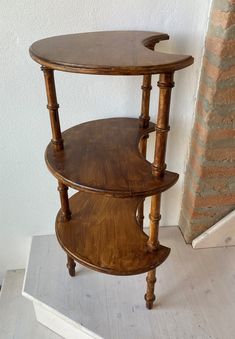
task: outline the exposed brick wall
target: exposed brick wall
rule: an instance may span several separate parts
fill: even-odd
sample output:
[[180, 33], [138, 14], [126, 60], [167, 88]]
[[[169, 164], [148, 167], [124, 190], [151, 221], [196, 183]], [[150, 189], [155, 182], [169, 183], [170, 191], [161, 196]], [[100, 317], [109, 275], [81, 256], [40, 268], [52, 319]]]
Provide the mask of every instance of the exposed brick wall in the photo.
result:
[[213, 225], [235, 208], [235, 0], [213, 0], [205, 48], [195, 115], [195, 121], [192, 133], [190, 152], [186, 173], [182, 206], [179, 224], [186, 241], [190, 242], [197, 236]]

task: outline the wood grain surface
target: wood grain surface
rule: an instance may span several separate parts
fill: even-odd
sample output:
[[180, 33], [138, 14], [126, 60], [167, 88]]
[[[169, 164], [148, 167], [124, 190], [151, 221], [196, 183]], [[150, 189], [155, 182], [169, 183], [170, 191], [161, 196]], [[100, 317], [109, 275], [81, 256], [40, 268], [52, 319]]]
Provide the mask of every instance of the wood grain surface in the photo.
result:
[[[159, 244], [158, 236], [159, 230], [161, 193], [175, 184], [178, 179], [178, 174], [167, 171], [165, 162], [170, 108], [171, 89], [174, 85], [173, 76], [175, 71], [193, 64], [193, 58], [190, 56], [161, 53], [155, 50], [155, 44], [170, 37], [165, 33], [138, 31], [110, 31], [65, 35], [48, 38], [35, 42], [30, 48], [30, 56], [43, 67], [52, 132], [52, 139], [46, 150], [45, 157], [47, 165], [52, 174], [58, 179], [61, 205], [56, 221], [56, 234], [61, 245], [67, 253], [67, 267], [71, 276], [75, 276], [75, 260], [95, 270], [114, 275], [130, 275], [148, 272], [145, 298], [147, 308], [151, 309], [155, 300], [154, 287], [156, 280], [156, 269], [169, 255], [170, 249]], [[139, 119], [127, 118], [115, 118], [92, 121], [75, 126], [61, 133], [54, 77], [54, 70], [70, 72], [103, 75], [143, 75], [141, 114]], [[149, 112], [151, 81], [151, 74], [160, 74], [158, 85], [160, 90], [158, 111], [156, 125], [149, 123]], [[143, 231], [143, 201], [146, 196], [152, 196], [150, 216], [150, 233], [149, 238]], [[145, 159], [148, 134], [155, 130], [156, 136], [154, 160], [152, 165]], [[72, 198], [68, 199], [67, 187], [79, 190]], [[138, 220], [136, 215], [138, 210]]]
[[60, 210], [57, 216], [56, 223], [56, 231], [57, 237], [61, 245], [64, 249], [72, 258], [86, 266], [105, 273], [117, 275], [129, 275], [143, 273], [148, 271], [160, 265], [169, 255], [170, 249], [166, 247], [159, 245], [156, 250], [150, 250], [147, 243], [148, 237], [141, 229], [136, 218], [136, 210], [142, 198], [125, 198], [121, 199], [80, 192], [69, 199], [70, 207], [72, 214], [71, 220], [65, 222]]
[[150, 123], [149, 128], [144, 129], [139, 126], [139, 120], [130, 118], [111, 118], [87, 122], [71, 128], [62, 133], [64, 144], [64, 150], [56, 151], [51, 142], [47, 148], [45, 157], [48, 168], [57, 178], [65, 184], [75, 189], [86, 191], [90, 191], [119, 197], [132, 196], [148, 196], [165, 190], [172, 186], [178, 179], [178, 174], [166, 171], [164, 177], [158, 178], [152, 174], [151, 164], [141, 155], [138, 149], [139, 141], [144, 134], [154, 130], [154, 124]]
[[94, 32], [56, 36], [37, 41], [30, 48], [30, 56], [37, 62], [44, 66], [57, 70], [72, 72], [92, 74], [125, 75], [132, 75], [153, 74], [165, 72], [171, 72], [188, 66], [193, 63], [193, 58], [190, 56], [161, 53], [153, 50], [155, 44], [162, 40], [170, 38], [167, 34], [155, 32], [137, 31], [103, 31], [101, 32]]

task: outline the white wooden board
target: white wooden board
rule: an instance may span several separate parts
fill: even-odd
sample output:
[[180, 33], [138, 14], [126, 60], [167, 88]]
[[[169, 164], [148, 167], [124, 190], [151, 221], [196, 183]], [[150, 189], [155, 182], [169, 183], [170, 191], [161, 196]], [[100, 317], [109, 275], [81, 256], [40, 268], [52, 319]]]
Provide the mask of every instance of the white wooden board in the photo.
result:
[[235, 246], [235, 210], [234, 210], [214, 225], [204, 232], [199, 236], [193, 240], [192, 245], [194, 249], [201, 248], [219, 247], [226, 246]]
[[44, 326], [37, 322], [34, 311], [32, 303], [21, 295], [24, 275], [24, 270], [13, 270], [7, 272], [5, 277], [3, 286], [1, 291], [0, 300], [0, 339], [57, 339], [61, 338], [61, 337]]
[[171, 339], [208, 338], [233, 339], [235, 331], [235, 247], [200, 250], [194, 251], [190, 245], [186, 245], [178, 228], [174, 227], [165, 227], [160, 229], [160, 237], [162, 244], [167, 245], [173, 249], [167, 261], [158, 270], [158, 280], [156, 286], [157, 302], [155, 308], [150, 311], [146, 309], [143, 297], [145, 290], [145, 275], [141, 275], [129, 277], [119, 277], [106, 275], [78, 266], [76, 277], [69, 277], [65, 266], [66, 258], [65, 254], [58, 244], [54, 236], [38, 236], [33, 238], [31, 251], [23, 294], [38, 304], [45, 306], [47, 311], [51, 312], [51, 316], [57, 316], [57, 321], [63, 320], [57, 328], [59, 332], [67, 320], [71, 324], [76, 323], [106, 339]]

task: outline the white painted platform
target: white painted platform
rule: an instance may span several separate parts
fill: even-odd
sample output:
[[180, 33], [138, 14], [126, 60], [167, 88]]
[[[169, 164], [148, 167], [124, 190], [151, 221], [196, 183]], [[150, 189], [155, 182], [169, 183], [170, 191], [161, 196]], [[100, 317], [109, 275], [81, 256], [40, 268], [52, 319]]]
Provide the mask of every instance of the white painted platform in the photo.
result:
[[61, 337], [44, 326], [37, 322], [34, 311], [32, 303], [28, 300], [23, 297], [21, 293], [24, 275], [24, 270], [13, 270], [7, 272], [4, 281], [0, 296], [0, 339], [57, 339], [61, 338]]
[[[158, 270], [158, 281], [156, 285], [157, 302], [155, 308], [149, 311], [145, 307], [143, 296], [145, 292], [145, 275], [126, 277], [111, 276], [95, 272], [79, 266], [76, 277], [72, 278], [68, 276], [65, 264], [66, 258], [64, 253], [57, 243], [54, 235], [33, 237], [32, 246], [23, 294], [33, 301], [44, 323], [61, 334], [67, 323], [70, 327], [63, 332], [64, 338], [76, 338], [69, 335], [69, 330], [72, 336], [77, 329], [85, 328], [105, 339], [207, 339], [231, 339], [235, 338], [235, 247], [198, 250], [194, 251], [190, 245], [186, 245], [178, 228], [174, 227], [165, 227], [160, 230], [161, 243], [172, 248], [172, 252], [166, 261]], [[78, 339], [83, 338], [77, 334]]]
[[231, 246], [235, 246], [235, 209], [219, 221], [214, 225], [193, 240], [192, 244], [193, 248], [197, 249], [204, 248], [216, 247]]

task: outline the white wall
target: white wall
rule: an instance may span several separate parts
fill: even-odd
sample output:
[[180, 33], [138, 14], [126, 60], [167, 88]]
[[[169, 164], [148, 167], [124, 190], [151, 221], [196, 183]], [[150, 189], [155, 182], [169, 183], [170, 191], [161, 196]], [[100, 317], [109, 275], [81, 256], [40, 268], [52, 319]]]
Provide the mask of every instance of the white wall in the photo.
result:
[[[49, 121], [44, 90], [43, 77], [38, 65], [31, 60], [28, 53], [28, 48], [33, 41], [49, 36], [69, 33], [101, 30], [130, 29], [159, 31], [169, 33], [172, 39], [159, 45], [160, 50], [194, 55], [196, 64], [176, 74], [176, 87], [173, 93], [171, 121], [172, 128], [169, 137], [167, 167], [180, 173], [181, 178], [177, 185], [164, 195], [162, 214], [162, 225], [177, 225], [179, 215], [184, 168], [193, 115], [195, 99], [209, 8], [210, 0], [183, 0], [179, 1], [167, 0], [127, 0], [123, 1], [107, 0], [44, 0], [38, 1], [34, 0], [0, 0], [0, 67], [1, 71], [0, 90], [1, 99], [0, 166], [0, 281], [5, 269], [24, 267], [29, 247], [30, 237], [35, 234], [50, 233], [54, 231], [54, 221], [59, 205], [55, 179], [49, 174], [44, 163], [44, 150], [50, 139]], [[62, 125], [63, 129], [80, 122], [104, 117], [123, 116], [139, 117], [141, 77], [105, 77], [77, 75], [58, 73], [56, 75]], [[154, 84], [152, 92], [151, 115], [154, 120], [157, 107], [157, 76], [154, 76]]]

